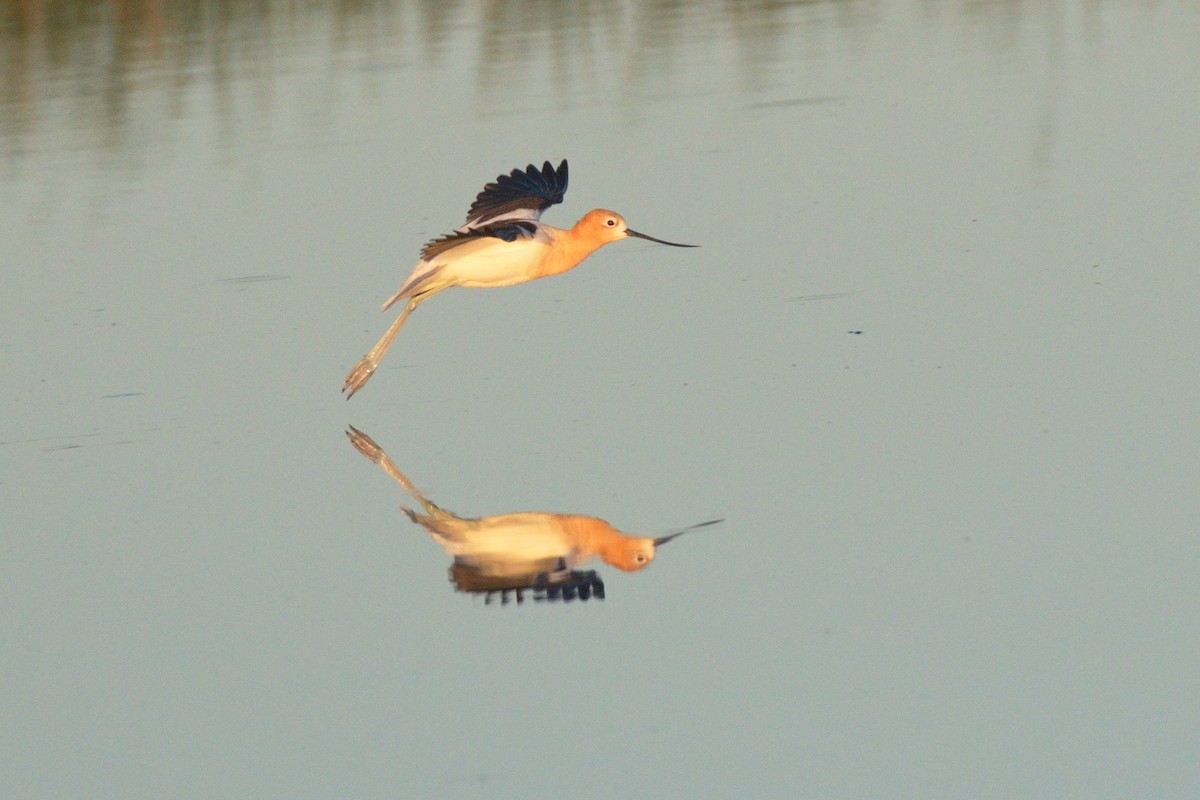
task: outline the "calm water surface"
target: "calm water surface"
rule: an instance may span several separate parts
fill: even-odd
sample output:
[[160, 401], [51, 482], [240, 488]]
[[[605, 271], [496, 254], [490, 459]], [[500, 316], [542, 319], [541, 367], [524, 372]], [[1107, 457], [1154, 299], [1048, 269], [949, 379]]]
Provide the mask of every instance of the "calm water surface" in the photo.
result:
[[[0, 307], [0, 607], [0, 768], [7, 797], [523, 797], [567, 790], [577, 797], [1195, 797], [1200, 790], [1199, 373], [1197, 222], [1200, 217], [1200, 10], [1172, 2], [849, 2], [799, 3], [184, 4], [5, 3], [0, 9], [0, 255], [9, 300]], [[456, 226], [482, 183], [519, 165], [569, 157], [572, 190], [545, 220], [564, 227], [595, 205], [619, 210], [636, 230], [704, 247], [683, 251], [631, 240], [606, 247], [574, 273], [506, 290], [446, 292], [416, 312], [370, 384], [348, 404], [338, 393], [344, 374], [390, 322], [377, 308], [408, 273], [423, 242]], [[605, 596], [503, 602], [471, 591], [432, 532], [405, 516], [415, 497], [352, 447], [347, 427], [367, 433], [421, 496], [465, 519], [536, 513], [592, 519], [646, 537], [722, 517], [671, 542], [643, 572], [590, 563]]]

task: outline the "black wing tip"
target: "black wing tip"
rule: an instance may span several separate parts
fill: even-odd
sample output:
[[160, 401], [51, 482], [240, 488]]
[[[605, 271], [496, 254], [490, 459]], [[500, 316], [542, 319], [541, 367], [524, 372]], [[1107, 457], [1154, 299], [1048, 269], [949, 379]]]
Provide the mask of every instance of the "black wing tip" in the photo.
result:
[[519, 179], [527, 177], [537, 180], [539, 178], [551, 183], [565, 182], [568, 169], [568, 161], [564, 158], [556, 168], [551, 161], [545, 160], [540, 168], [531, 162], [524, 168], [515, 168], [507, 175], [498, 176], [497, 181], [509, 179]]
[[568, 179], [568, 161], [564, 157], [556, 169], [549, 160], [545, 160], [540, 169], [530, 162], [525, 169], [515, 168], [508, 176], [500, 176], [497, 181], [505, 180], [510, 178], [519, 180], [523, 178], [531, 179], [536, 182], [540, 180], [547, 187], [553, 187], [559, 190], [558, 194], [561, 202], [561, 196], [566, 190]]
[[[562, 193], [565, 193], [568, 181], [568, 161], [564, 158], [557, 169], [554, 173], [554, 180], [561, 189]], [[550, 167], [550, 163], [546, 162], [546, 167]]]
[[567, 160], [563, 159], [557, 169], [552, 168], [550, 162], [546, 161], [543, 168], [543, 176], [548, 186], [553, 187], [554, 191], [551, 204], [561, 203], [564, 198], [567, 187], [568, 173]]
[[[530, 172], [539, 172], [547, 178], [558, 177], [559, 173], [564, 173], [567, 169], [567, 160], [563, 159], [557, 168], [553, 166], [551, 161], [545, 160], [540, 170], [532, 163], [527, 166], [525, 171]], [[514, 170], [515, 173], [521, 170]]]
[[489, 215], [500, 212], [511, 211], [513, 206], [535, 209], [539, 212], [563, 201], [567, 185], [568, 168], [566, 158], [556, 168], [547, 160], [540, 169], [531, 163], [525, 169], [517, 168], [507, 174], [503, 174], [484, 186], [469, 209], [467, 219], [468, 223], [487, 219]]

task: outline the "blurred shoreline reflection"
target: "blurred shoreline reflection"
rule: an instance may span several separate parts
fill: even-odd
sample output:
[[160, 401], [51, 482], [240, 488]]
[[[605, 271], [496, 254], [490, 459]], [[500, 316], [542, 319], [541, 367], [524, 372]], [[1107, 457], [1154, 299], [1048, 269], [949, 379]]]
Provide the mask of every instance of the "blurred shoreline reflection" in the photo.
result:
[[[751, 108], [792, 108], [831, 100], [823, 95], [793, 95], [798, 73], [818, 76], [844, 59], [860, 59], [896, 10], [865, 0], [825, 0], [793, 4], [762, 2], [641, 3], [501, 2], [484, 3], [370, 2], [306, 5], [277, 2], [110, 3], [30, 0], [0, 4], [0, 156], [13, 161], [37, 152], [86, 149], [106, 153], [116, 167], [137, 169], [146, 152], [169, 151], [175, 127], [188, 119], [216, 115], [225, 146], [273, 127], [288, 76], [302, 76], [308, 94], [321, 100], [308, 124], [331, 127], [351, 93], [378, 91], [380, 73], [401, 70], [412, 86], [436, 82], [446, 95], [470, 97], [469, 113], [480, 117], [598, 106], [614, 107], [633, 120], [666, 95], [682, 98], [722, 93], [712, 80], [730, 83]], [[937, 15], [916, 15], [918, 25], [950, 17], [970, 50], [1005, 52], [1061, 47], [1062, 7], [1054, 2], [1041, 9], [1015, 0], [981, 5], [964, 1], [942, 4]], [[1085, 32], [1100, 35], [1102, 8], [1087, 10]], [[418, 118], [429, 112], [415, 96], [401, 112]], [[1059, 60], [1049, 53], [1046, 67], [1060, 70]], [[137, 153], [126, 160], [111, 155]]]

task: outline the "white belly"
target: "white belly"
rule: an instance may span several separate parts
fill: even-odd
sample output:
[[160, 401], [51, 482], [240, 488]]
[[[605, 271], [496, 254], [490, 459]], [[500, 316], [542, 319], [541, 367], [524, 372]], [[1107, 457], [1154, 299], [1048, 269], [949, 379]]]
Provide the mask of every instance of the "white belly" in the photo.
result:
[[467, 243], [441, 254], [433, 259], [430, 265], [440, 267], [439, 278], [449, 285], [473, 288], [487, 288], [509, 286], [529, 280], [538, 274], [536, 268], [549, 250], [549, 245], [538, 239], [521, 239], [511, 242], [493, 238], [488, 238]]

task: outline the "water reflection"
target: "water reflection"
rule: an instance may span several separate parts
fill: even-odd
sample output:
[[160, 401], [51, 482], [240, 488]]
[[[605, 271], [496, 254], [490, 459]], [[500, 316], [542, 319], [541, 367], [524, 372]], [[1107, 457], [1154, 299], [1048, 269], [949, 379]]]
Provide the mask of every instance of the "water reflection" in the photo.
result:
[[428, 501], [412, 484], [381, 447], [366, 434], [352, 427], [346, 433], [354, 448], [394, 479], [420, 506], [422, 511], [403, 509], [412, 521], [422, 526], [453, 560], [449, 576], [458, 591], [484, 596], [486, 602], [523, 602], [528, 591], [536, 601], [604, 599], [604, 585], [596, 571], [577, 569], [595, 558], [625, 571], [643, 570], [655, 557], [657, 548], [686, 532], [721, 521], [712, 520], [653, 537], [630, 535], [616, 529], [603, 520], [581, 515], [534, 512], [521, 512], [464, 519]]
[[[0, 153], [26, 155], [67, 144], [110, 155], [145, 148], [147, 136], [168, 147], [182, 119], [212, 112], [220, 119], [222, 140], [264, 127], [275, 115], [283, 78], [303, 71], [309, 90], [337, 106], [351, 89], [344, 80], [373, 84], [381, 71], [399, 70], [416, 75], [429, 69], [441, 70], [440, 84], [458, 64], [470, 64], [477, 113], [522, 113], [530, 99], [543, 94], [512, 75], [553, 75], [544, 103], [594, 103], [606, 92], [615, 69], [624, 88], [609, 98], [617, 104], [630, 103], [663, 73], [685, 71], [691, 44], [721, 36], [743, 54], [739, 69], [750, 74], [764, 70], [761, 60], [790, 27], [781, 6], [772, 3], [706, 4], [651, 3], [624, 10], [599, 2], [402, 3], [362, 0], [325, 4], [277, 2], [232, 3], [221, 0], [179, 3], [147, 2], [94, 3], [75, 0], [29, 0], [0, 4]], [[334, 59], [326, 60], [316, 42], [328, 42]], [[64, 129], [73, 140], [61, 142]]]
[[[377, 88], [380, 73], [401, 70], [417, 85], [434, 69], [440, 87], [457, 83], [454, 72], [463, 64], [474, 114], [526, 114], [533, 104], [556, 109], [595, 104], [618, 107], [637, 118], [641, 106], [671, 95], [712, 94], [714, 81], [728, 81], [750, 101], [799, 104], [829, 101], [824, 97], [755, 97], [775, 89], [797, 87], [797, 62], [817, 64], [867, 48], [887, 19], [881, 5], [870, 0], [812, 0], [803, 3], [753, 2], [650, 2], [621, 7], [599, 2], [394, 2], [351, 0], [328, 4], [212, 0], [184, 3], [29, 0], [0, 4], [0, 152], [14, 157], [67, 146], [116, 156], [170, 146], [183, 119], [211, 113], [217, 117], [223, 146], [272, 126], [285, 77], [304, 73], [306, 90], [324, 100], [309, 124], [333, 126], [359, 84]], [[1019, 0], [981, 4], [966, 0], [938, 5], [969, 37], [974, 26], [987, 29], [985, 47], [1001, 52], [1021, 49], [1032, 34], [1022, 17], [1057, 15]], [[711, 69], [714, 58], [727, 58], [732, 69]], [[138, 160], [112, 159], [117, 167], [138, 168]]]

